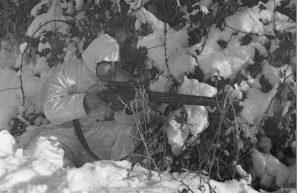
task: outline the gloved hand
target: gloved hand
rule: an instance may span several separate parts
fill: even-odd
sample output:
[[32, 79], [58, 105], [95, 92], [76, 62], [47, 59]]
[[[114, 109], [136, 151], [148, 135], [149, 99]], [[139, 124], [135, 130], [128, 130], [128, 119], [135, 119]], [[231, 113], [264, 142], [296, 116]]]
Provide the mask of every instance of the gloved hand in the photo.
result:
[[83, 103], [84, 108], [87, 114], [89, 114], [96, 109], [102, 106], [106, 108], [107, 106], [108, 108], [108, 104], [103, 100], [99, 97], [99, 91], [92, 91], [88, 93], [87, 93], [84, 98]]

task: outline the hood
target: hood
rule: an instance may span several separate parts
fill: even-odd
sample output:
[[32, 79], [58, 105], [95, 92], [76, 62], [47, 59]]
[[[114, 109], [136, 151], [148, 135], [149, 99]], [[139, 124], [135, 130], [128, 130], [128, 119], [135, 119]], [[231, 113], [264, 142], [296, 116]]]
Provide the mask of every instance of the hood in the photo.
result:
[[110, 36], [107, 34], [100, 34], [96, 39], [92, 41], [83, 53], [82, 56], [83, 60], [89, 69], [95, 74], [96, 74], [96, 67], [97, 63], [103, 61], [107, 61], [112, 62], [119, 61], [120, 57], [119, 51], [119, 47], [115, 39]]

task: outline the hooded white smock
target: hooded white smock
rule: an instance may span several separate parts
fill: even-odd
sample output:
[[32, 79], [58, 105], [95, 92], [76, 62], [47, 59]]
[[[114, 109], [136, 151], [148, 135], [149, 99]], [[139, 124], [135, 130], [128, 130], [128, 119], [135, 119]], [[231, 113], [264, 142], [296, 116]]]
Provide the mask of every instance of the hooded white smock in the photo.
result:
[[[24, 134], [31, 137], [28, 141], [26, 136], [22, 139], [28, 142], [24, 147], [35, 160], [42, 165], [52, 171], [54, 169], [73, 165], [78, 166], [93, 160], [85, 151], [79, 141], [74, 131], [73, 125], [63, 124], [72, 120], [87, 116], [83, 104], [84, 96], [92, 89], [102, 84], [98, 79], [96, 75], [96, 63], [103, 61], [119, 61], [119, 48], [117, 42], [113, 38], [106, 34], [102, 34], [89, 45], [82, 55], [83, 59], [74, 59], [69, 62], [64, 64], [57, 68], [49, 82], [45, 99], [44, 110], [46, 116], [51, 123], [58, 125], [50, 128], [28, 131]], [[101, 115], [95, 117], [98, 119], [89, 118], [80, 119], [83, 133], [92, 151], [101, 159], [117, 159], [127, 155], [133, 151], [136, 141], [136, 127], [134, 124], [133, 117], [119, 112], [115, 114], [115, 120], [105, 121], [101, 121]], [[105, 106], [100, 106], [99, 112], [107, 110]], [[94, 122], [94, 126], [88, 126], [90, 122]], [[120, 76], [119, 81], [125, 78]], [[46, 162], [44, 157], [47, 157]], [[93, 121], [86, 121], [91, 119]]]
[[[96, 67], [97, 63], [103, 61], [114, 62], [119, 61], [119, 47], [115, 39], [106, 34], [103, 34], [90, 43], [90, 44], [82, 54], [82, 60], [76, 58], [65, 64], [57, 68], [48, 86], [48, 90], [44, 107], [44, 112], [49, 121], [56, 124], [64, 123], [76, 119], [87, 116], [83, 105], [83, 100], [87, 92], [88, 92], [95, 87], [101, 88], [101, 83], [96, 76]], [[103, 112], [107, 111], [106, 107], [103, 107]]]

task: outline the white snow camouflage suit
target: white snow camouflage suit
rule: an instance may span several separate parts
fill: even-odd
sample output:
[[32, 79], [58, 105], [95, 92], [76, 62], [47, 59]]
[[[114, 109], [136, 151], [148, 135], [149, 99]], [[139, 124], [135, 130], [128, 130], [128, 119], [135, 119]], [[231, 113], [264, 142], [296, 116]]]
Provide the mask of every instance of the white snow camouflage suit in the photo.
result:
[[[47, 95], [45, 99], [44, 110], [46, 116], [51, 123], [60, 125], [53, 128], [38, 130], [33, 141], [29, 144], [28, 151], [32, 152], [38, 159], [45, 158], [50, 164], [59, 165], [58, 167], [75, 166], [79, 166], [85, 163], [93, 160], [85, 151], [76, 136], [71, 120], [87, 116], [83, 106], [83, 100], [85, 95], [94, 88], [103, 86], [96, 76], [96, 63], [103, 61], [119, 61], [119, 48], [117, 42], [112, 38], [106, 34], [102, 34], [89, 45], [82, 55], [83, 60], [76, 58], [56, 69], [47, 87]], [[98, 115], [80, 119], [82, 129], [86, 139], [92, 151], [101, 159], [116, 159], [124, 156], [133, 151], [135, 144], [136, 127], [133, 120], [134, 115], [130, 116], [122, 112], [116, 112], [112, 121], [102, 121], [109, 111], [106, 106], [100, 106], [97, 110]], [[118, 82], [127, 79], [122, 74], [117, 75]], [[57, 163], [63, 157], [64, 163]]]

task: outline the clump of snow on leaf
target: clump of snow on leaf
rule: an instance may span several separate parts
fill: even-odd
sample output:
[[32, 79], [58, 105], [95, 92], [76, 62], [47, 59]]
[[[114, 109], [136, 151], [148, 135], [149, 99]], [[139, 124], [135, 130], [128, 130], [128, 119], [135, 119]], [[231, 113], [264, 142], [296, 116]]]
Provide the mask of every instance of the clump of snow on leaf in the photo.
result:
[[[187, 119], [186, 123], [181, 124], [176, 121], [173, 116], [170, 118], [168, 126], [165, 128], [167, 135], [169, 144], [171, 145], [172, 151], [174, 154], [178, 154], [184, 149], [183, 145], [190, 133], [194, 138], [199, 134], [205, 129], [209, 126], [208, 117], [208, 112], [205, 106], [184, 105], [185, 111], [187, 114]], [[199, 96], [203, 96], [212, 97], [217, 94], [217, 89], [211, 86], [193, 79], [189, 79], [185, 77], [183, 83], [180, 87], [178, 91], [179, 94], [183, 94]]]
[[[203, 106], [185, 105], [185, 109], [187, 113], [187, 122], [186, 127], [189, 129], [191, 134], [196, 137], [197, 135], [198, 134], [202, 132], [208, 125], [209, 124], [208, 119], [208, 113], [207, 108]], [[205, 83], [199, 82], [197, 80], [193, 79], [189, 79], [185, 77], [183, 83], [180, 87], [178, 91], [179, 94], [183, 94], [199, 96], [214, 97], [217, 93], [217, 89]]]
[[42, 10], [43, 6], [49, 6], [51, 5], [51, 1], [53, 0], [42, 0], [41, 2], [36, 5], [32, 8], [31, 12], [30, 12], [32, 17], [37, 17], [38, 13]]
[[[64, 3], [58, 0], [51, 0], [53, 1], [40, 2], [43, 4], [49, 4], [49, 8], [47, 13], [43, 13], [39, 15], [37, 15], [29, 27], [28, 27], [26, 35], [30, 37], [39, 38], [44, 32], [49, 31], [57, 31], [63, 34], [67, 34], [70, 27], [69, 25], [62, 21], [67, 21], [67, 18], [63, 16], [61, 4], [63, 4]], [[38, 11], [41, 7], [39, 3], [35, 9], [34, 7], [32, 14], [35, 16]], [[62, 20], [60, 21], [56, 21], [50, 22], [53, 20]]]
[[[178, 81], [182, 82], [185, 73], [189, 73], [194, 71], [194, 68], [197, 64], [193, 57], [186, 54], [184, 49], [188, 47], [188, 32], [186, 27], [178, 31], [170, 28], [168, 24], [164, 25], [164, 23], [158, 19], [145, 9], [143, 8], [137, 12], [143, 14], [136, 14], [137, 20], [143, 23], [147, 23], [152, 27], [153, 33], [143, 37], [138, 41], [137, 48], [143, 47], [147, 48], [148, 52], [148, 58], [151, 62], [149, 67], [154, 67], [167, 75], [171, 75], [177, 79]], [[167, 63], [165, 62], [167, 57]]]
[[[280, 68], [276, 68], [272, 66], [268, 63], [264, 63], [262, 72], [260, 73], [249, 87], [243, 91], [247, 94], [247, 99], [240, 104], [243, 108], [240, 115], [247, 123], [252, 125], [261, 121], [265, 114], [269, 108], [271, 102], [275, 96], [278, 91], [279, 84], [284, 84], [291, 85], [292, 84], [291, 88], [295, 93], [295, 88], [296, 84], [293, 78], [293, 74], [289, 66], [285, 65]], [[269, 82], [272, 87], [270, 91], [266, 92], [261, 91], [262, 86], [259, 81], [262, 76]]]
[[270, 92], [266, 93], [261, 92], [261, 91], [255, 88], [250, 89], [246, 91], [247, 96], [246, 100], [242, 102], [241, 106], [243, 106], [243, 110], [240, 114], [241, 117], [245, 119], [248, 124], [254, 124], [259, 122], [264, 116], [267, 110], [272, 99], [275, 95], [277, 91], [277, 87], [274, 87]]
[[[214, 76], [218, 77], [229, 78], [237, 74], [242, 68], [247, 66], [248, 64], [252, 64], [253, 62], [255, 51], [258, 50], [261, 55], [265, 55], [265, 49], [260, 44], [252, 42], [248, 45], [240, 45], [239, 36], [234, 36], [233, 33], [234, 31], [228, 28], [226, 28], [222, 31], [214, 25], [211, 29], [204, 46], [203, 43], [205, 42], [197, 44], [192, 47], [190, 52], [196, 57], [200, 68], [203, 72], [206, 79], [208, 79]], [[226, 42], [226, 48], [222, 47], [217, 43], [221, 41]], [[202, 49], [203, 46], [205, 47]]]
[[[140, 39], [138, 43], [137, 47], [143, 47], [147, 48], [148, 52], [148, 57], [151, 62], [152, 66], [157, 68], [160, 72], [169, 73], [168, 68], [170, 68], [171, 74], [177, 79], [182, 79], [185, 72], [188, 73], [193, 70], [189, 65], [194, 67], [193, 61], [188, 61], [190, 60], [185, 58], [187, 57], [184, 53], [180, 53], [188, 46], [188, 40], [187, 29], [183, 29], [180, 31], [176, 31], [173, 29], [168, 30], [166, 37], [166, 44], [165, 41], [164, 29], [159, 30], [154, 32]], [[173, 63], [177, 62], [177, 60], [181, 60], [181, 62], [189, 62], [187, 63], [181, 63], [182, 67], [178, 69], [178, 65], [173, 66]], [[166, 51], [166, 56], [168, 59], [168, 64], [166, 64], [165, 53], [165, 49]], [[165, 48], [164, 44], [166, 45], [166, 49]], [[181, 56], [176, 56], [179, 54]]]
[[157, 78], [157, 80], [150, 82], [149, 87], [150, 90], [160, 92], [169, 92], [171, 87], [173, 83], [173, 82], [170, 77], [168, 77], [163, 74], [161, 75]]
[[270, 154], [264, 154], [255, 149], [254, 149], [251, 154], [253, 165], [253, 170], [252, 174], [254, 179], [258, 176], [260, 178], [260, 182], [263, 186], [268, 187], [274, 187], [274, 185], [281, 187], [284, 185], [290, 185], [295, 186], [296, 182], [296, 163], [293, 165], [289, 167], [286, 166], [282, 163], [276, 158]]

